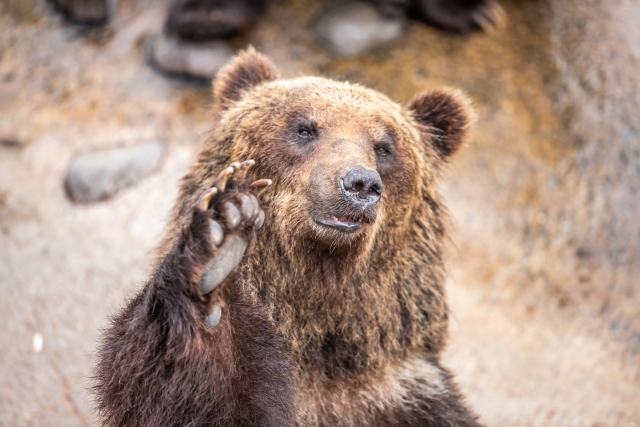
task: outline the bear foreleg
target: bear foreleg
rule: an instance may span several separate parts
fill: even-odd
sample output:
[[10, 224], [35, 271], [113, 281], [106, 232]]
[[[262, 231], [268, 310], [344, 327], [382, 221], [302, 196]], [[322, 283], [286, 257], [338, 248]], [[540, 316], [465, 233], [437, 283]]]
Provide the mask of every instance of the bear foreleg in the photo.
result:
[[260, 180], [248, 185], [243, 182], [247, 170], [253, 163], [249, 161], [232, 165], [220, 174], [213, 188], [205, 192], [194, 209], [190, 224], [184, 228], [176, 242], [144, 289], [112, 320], [112, 325], [105, 333], [98, 352], [94, 389], [99, 416], [104, 426], [293, 426], [293, 376], [290, 363], [282, 341], [267, 322], [267, 312], [250, 302], [239, 287], [230, 285], [217, 288], [241, 259], [255, 229], [262, 225], [264, 214], [251, 190], [269, 184], [268, 180]]

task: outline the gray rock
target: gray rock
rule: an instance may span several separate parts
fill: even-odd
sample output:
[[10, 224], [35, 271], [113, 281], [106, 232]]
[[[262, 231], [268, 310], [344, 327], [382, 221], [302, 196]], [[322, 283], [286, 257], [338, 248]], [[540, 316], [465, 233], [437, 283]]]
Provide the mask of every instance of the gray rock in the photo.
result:
[[164, 144], [156, 142], [130, 147], [124, 147], [90, 153], [79, 156], [70, 165], [65, 182], [65, 187], [70, 198], [77, 202], [87, 203], [99, 201], [111, 197], [122, 189], [135, 184], [148, 175], [159, 166], [163, 154], [165, 150]]
[[0, 146], [5, 147], [11, 148], [15, 148], [20, 147], [24, 145], [24, 141], [16, 137], [10, 136], [6, 137], [0, 137]]
[[228, 44], [222, 41], [202, 42], [185, 42], [173, 37], [168, 37], [164, 34], [150, 39], [147, 45], [147, 54], [152, 65], [164, 72], [170, 74], [191, 77], [191, 78], [211, 80], [223, 66], [229, 62], [235, 55], [234, 49]]
[[384, 17], [371, 3], [357, 2], [352, 2], [326, 12], [314, 25], [314, 31], [317, 41], [333, 53], [340, 56], [354, 56], [362, 54], [388, 43], [397, 38], [402, 34], [404, 23], [402, 19]]
[[103, 24], [107, 21], [109, 13], [108, 0], [52, 0], [53, 3], [74, 22], [85, 24], [90, 24], [94, 25]]

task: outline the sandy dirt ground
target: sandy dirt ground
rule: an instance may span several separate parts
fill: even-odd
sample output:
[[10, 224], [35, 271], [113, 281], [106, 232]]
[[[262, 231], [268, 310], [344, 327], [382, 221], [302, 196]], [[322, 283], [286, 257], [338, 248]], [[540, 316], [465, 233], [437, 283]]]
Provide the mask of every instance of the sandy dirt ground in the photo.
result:
[[[455, 37], [414, 22], [408, 24], [403, 36], [390, 45], [354, 59], [335, 59], [315, 44], [309, 29], [326, 3], [309, 0], [276, 0], [256, 30], [230, 41], [237, 49], [250, 44], [272, 57], [286, 76], [319, 74], [369, 85], [404, 103], [421, 90], [439, 86], [461, 87], [473, 98], [479, 117], [472, 139], [450, 168], [441, 186], [452, 213], [449, 298], [452, 310], [451, 337], [444, 361], [453, 369], [470, 403], [487, 426], [640, 427], [640, 134], [640, 29], [640, 6], [631, 0], [595, 1], [503, 1], [510, 22], [493, 33]], [[105, 30], [89, 30], [70, 25], [43, 0], [3, 0], [0, 11], [0, 426], [87, 426], [95, 423], [88, 386], [97, 336], [112, 312], [145, 281], [177, 190], [177, 181], [191, 162], [209, 127], [210, 88], [163, 76], [148, 66], [144, 52], [145, 39], [161, 31], [165, 8], [163, 1], [122, 0]], [[109, 200], [90, 204], [76, 204], [66, 197], [63, 182], [70, 163], [77, 155], [98, 149], [160, 141], [167, 147], [157, 171]]]

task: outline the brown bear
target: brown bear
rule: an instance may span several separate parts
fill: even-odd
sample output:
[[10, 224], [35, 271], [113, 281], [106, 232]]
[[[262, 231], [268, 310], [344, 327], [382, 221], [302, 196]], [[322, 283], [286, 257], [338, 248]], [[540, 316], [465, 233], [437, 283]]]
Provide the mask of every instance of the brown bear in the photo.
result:
[[212, 133], [182, 184], [174, 216], [155, 271], [147, 284], [112, 321], [99, 347], [94, 390], [102, 426], [480, 426], [465, 406], [448, 370], [439, 363], [446, 339], [448, 315], [444, 289], [443, 245], [446, 211], [435, 187], [442, 168], [465, 140], [472, 114], [468, 100], [458, 91], [436, 90], [417, 95], [405, 109], [378, 92], [357, 85], [315, 77], [280, 80], [273, 62], [250, 48], [220, 72], [214, 83], [214, 121]]

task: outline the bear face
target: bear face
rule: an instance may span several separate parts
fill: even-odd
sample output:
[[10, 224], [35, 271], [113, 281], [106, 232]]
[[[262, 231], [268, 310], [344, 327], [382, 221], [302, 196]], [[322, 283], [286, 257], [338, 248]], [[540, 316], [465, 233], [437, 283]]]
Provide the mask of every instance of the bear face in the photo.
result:
[[350, 253], [362, 254], [361, 246], [374, 241], [382, 227], [387, 233], [398, 227], [398, 234], [405, 232], [409, 219], [422, 202], [423, 192], [433, 190], [441, 165], [458, 149], [470, 121], [468, 102], [460, 93], [444, 91], [426, 93], [413, 100], [408, 108], [403, 108], [378, 92], [357, 85], [315, 77], [307, 77], [291, 80], [277, 80], [277, 71], [269, 59], [251, 51], [223, 70], [214, 84], [214, 93], [218, 122], [216, 139], [226, 141], [220, 150], [230, 152], [229, 160], [251, 158], [257, 160], [256, 175], [271, 177], [274, 182], [269, 203], [271, 226], [278, 228], [278, 234], [307, 248], [340, 250], [348, 246]]
[[[255, 158], [257, 162], [256, 173], [272, 177], [274, 181], [272, 193], [278, 195], [270, 201], [271, 225], [278, 227], [281, 235], [315, 248], [353, 246], [372, 239], [388, 215], [395, 216], [393, 206], [407, 206], [416, 188], [418, 156], [411, 146], [411, 135], [396, 129], [409, 129], [398, 107], [374, 92], [352, 85], [315, 78], [304, 78], [284, 83], [277, 81], [261, 85], [246, 94], [247, 100], [239, 102], [235, 108], [242, 113], [237, 123], [236, 140], [252, 142], [235, 146], [239, 155]], [[274, 129], [267, 135], [260, 133], [261, 139], [255, 139], [255, 129]], [[235, 116], [233, 108], [226, 112], [228, 119]], [[255, 115], [246, 115], [247, 107], [255, 111]], [[379, 108], [382, 103], [386, 104], [386, 109]]]

